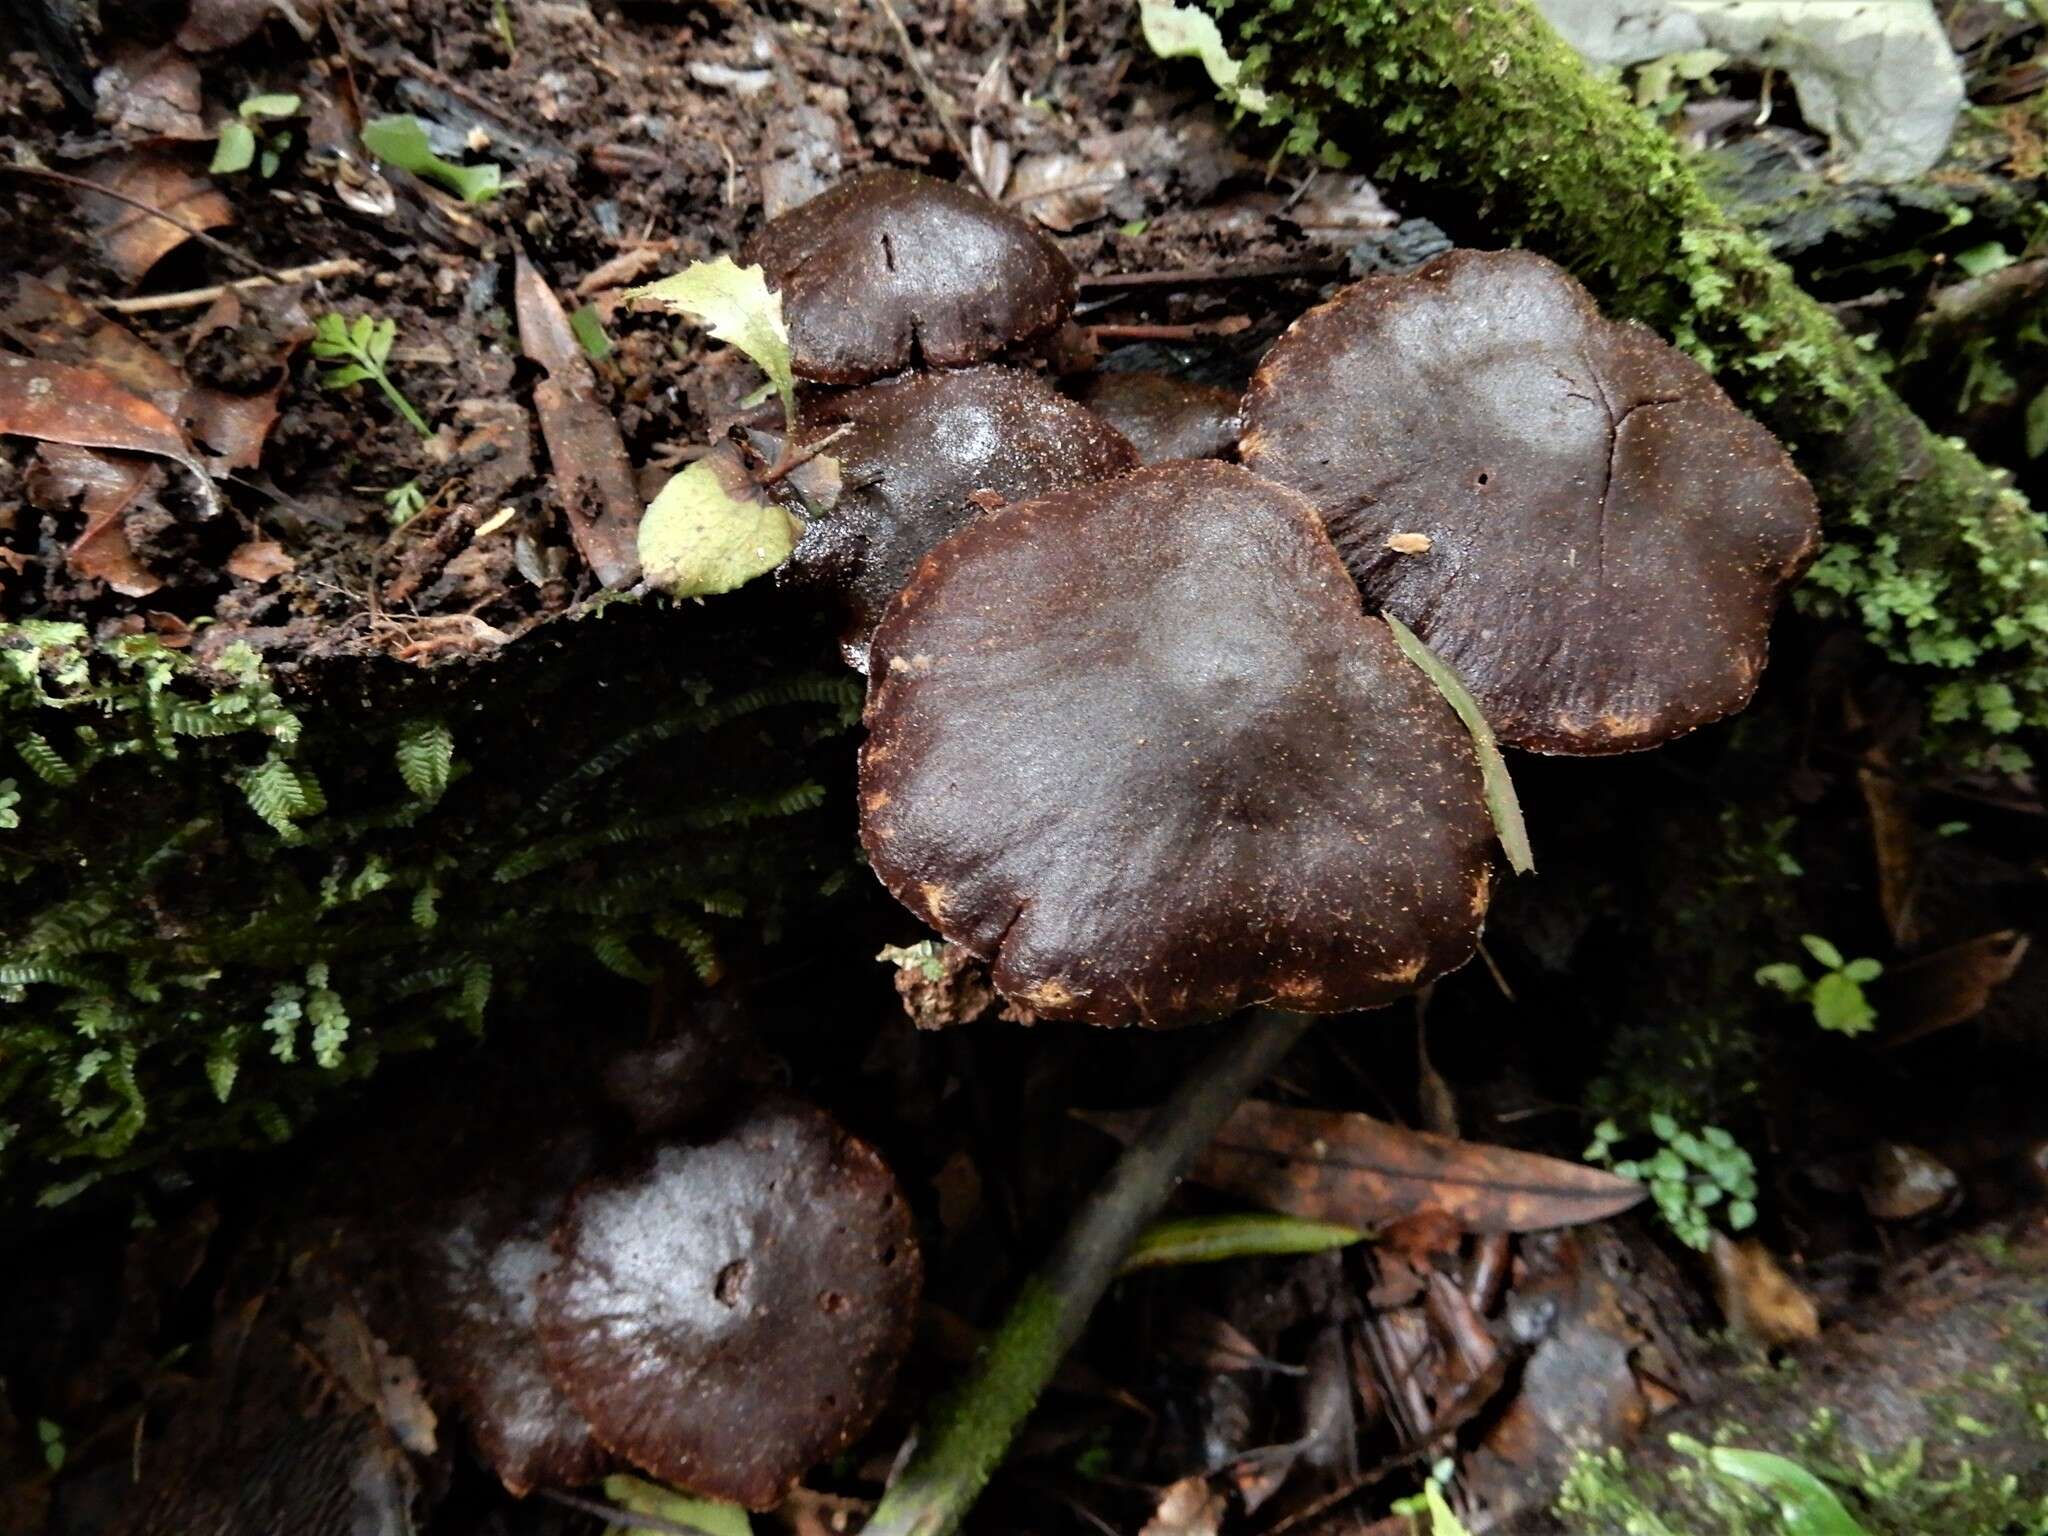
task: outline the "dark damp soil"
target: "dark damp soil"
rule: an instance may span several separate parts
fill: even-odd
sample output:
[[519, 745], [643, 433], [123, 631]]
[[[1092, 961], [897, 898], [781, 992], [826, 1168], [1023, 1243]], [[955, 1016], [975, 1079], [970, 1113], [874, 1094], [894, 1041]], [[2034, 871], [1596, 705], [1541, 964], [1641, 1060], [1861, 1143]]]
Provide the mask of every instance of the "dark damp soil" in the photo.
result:
[[[1056, 47], [1044, 47], [1043, 18], [1022, 6], [954, 7], [940, 26], [910, 25], [954, 129], [950, 135], [880, 12], [868, 6], [515, 5], [509, 46], [486, 7], [461, 0], [377, 1], [306, 40], [275, 21], [240, 46], [190, 55], [207, 124], [258, 92], [297, 94], [303, 107], [278, 170], [212, 176], [229, 216], [210, 232], [245, 260], [279, 272], [348, 258], [359, 270], [248, 298], [235, 316], [202, 304], [121, 316], [143, 341], [198, 382], [244, 393], [282, 388], [261, 457], [225, 484], [226, 516], [202, 523], [174, 478], [151, 513], [127, 513], [129, 542], [159, 588], [131, 598], [69, 568], [63, 552], [83, 527], [80, 511], [21, 509], [4, 531], [6, 616], [59, 616], [176, 632], [207, 619], [203, 645], [245, 639], [275, 659], [388, 652], [425, 665], [491, 651], [590, 599], [596, 587], [572, 545], [530, 403], [535, 366], [522, 358], [512, 317], [512, 258], [523, 249], [570, 307], [592, 305], [613, 345], [598, 386], [650, 488], [703, 445], [755, 382], [751, 367], [686, 324], [618, 307], [621, 288], [737, 248], [761, 219], [874, 162], [960, 176], [959, 142], [1011, 204], [1038, 217], [1091, 278], [1125, 271], [1302, 269], [1306, 274], [1085, 293], [1084, 325], [1222, 326], [1173, 349], [1177, 366], [1240, 379], [1263, 344], [1344, 270], [1347, 250], [1373, 251], [1396, 222], [1360, 177], [1309, 170], [1278, 179], [1233, 140], [1195, 80], [1151, 57], [1122, 6], [1092, 0], [1063, 10]], [[70, 186], [10, 176], [0, 180], [0, 271], [41, 279], [91, 304], [185, 291], [247, 274], [220, 250], [188, 239], [135, 282], [118, 272]], [[74, 104], [22, 30], [0, 89], [0, 137], [12, 156], [91, 180], [135, 157], [201, 176], [214, 147], [125, 121], [118, 102]], [[368, 385], [328, 392], [303, 345], [309, 321], [331, 311], [395, 322], [391, 374], [435, 431], [424, 440]], [[402, 172], [374, 173], [347, 128], [391, 112], [432, 124], [441, 153], [501, 165], [507, 190], [471, 206]], [[176, 16], [85, 38], [89, 64], [128, 59], [169, 43]], [[251, 540], [280, 545], [292, 569], [250, 580], [226, 565]], [[0, 441], [0, 489], [14, 493], [33, 460], [32, 444]], [[403, 489], [419, 515], [398, 529], [386, 500]]]

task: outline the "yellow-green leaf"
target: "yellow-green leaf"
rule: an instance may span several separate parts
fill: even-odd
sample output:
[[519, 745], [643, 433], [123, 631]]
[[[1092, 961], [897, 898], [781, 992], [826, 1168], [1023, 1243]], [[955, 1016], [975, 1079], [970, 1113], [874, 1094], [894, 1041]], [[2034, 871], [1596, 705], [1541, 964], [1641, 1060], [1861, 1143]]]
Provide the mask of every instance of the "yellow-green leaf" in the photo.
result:
[[1484, 796], [1511, 868], [1518, 874], [1534, 870], [1533, 855], [1516, 793], [1492, 731], [1469, 691], [1455, 672], [1393, 614], [1383, 615], [1403, 653], [1428, 676], [1468, 729], [1482, 773]]
[[1323, 1252], [1357, 1243], [1368, 1234], [1355, 1228], [1264, 1211], [1161, 1220], [1142, 1233], [1122, 1265], [1125, 1274], [1139, 1269], [1225, 1261], [1245, 1257]]
[[639, 529], [638, 546], [643, 572], [650, 584], [679, 598], [726, 593], [780, 565], [790, 554], [802, 529], [797, 519], [757, 491], [731, 449], [724, 447], [691, 464], [671, 479], [653, 501]]
[[650, 298], [705, 325], [712, 336], [737, 348], [760, 367], [783, 397], [785, 412], [794, 427], [795, 394], [790, 341], [780, 293], [770, 289], [760, 266], [739, 267], [726, 255], [713, 260], [697, 262], [675, 274], [627, 292], [625, 298]]
[[658, 1533], [655, 1528], [618, 1524], [608, 1527], [608, 1536], [665, 1536], [677, 1525], [701, 1532], [706, 1536], [751, 1536], [752, 1529], [748, 1513], [739, 1506], [689, 1496], [630, 1475], [616, 1475], [606, 1478], [602, 1489], [607, 1500], [621, 1509], [664, 1522]]
[[1250, 112], [1263, 112], [1269, 104], [1267, 94], [1256, 87], [1240, 84], [1241, 64], [1229, 54], [1216, 21], [1197, 5], [1178, 3], [1174, 0], [1140, 0], [1141, 27], [1147, 45], [1161, 58], [1193, 57], [1199, 59], [1219, 91], [1230, 101]]

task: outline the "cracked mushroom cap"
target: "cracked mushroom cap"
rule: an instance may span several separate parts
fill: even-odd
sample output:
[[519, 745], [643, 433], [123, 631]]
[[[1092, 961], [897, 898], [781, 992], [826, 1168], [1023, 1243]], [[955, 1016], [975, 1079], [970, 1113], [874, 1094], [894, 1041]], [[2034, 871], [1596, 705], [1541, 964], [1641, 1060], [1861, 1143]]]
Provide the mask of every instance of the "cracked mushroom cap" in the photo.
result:
[[1188, 459], [1234, 459], [1241, 425], [1241, 396], [1235, 391], [1168, 374], [1143, 370], [1104, 371], [1090, 376], [1076, 393], [1083, 403], [1126, 435], [1146, 464]]
[[1234, 466], [1211, 461], [1162, 465], [988, 514], [927, 555], [876, 631], [860, 780], [862, 840], [885, 886], [935, 929], [991, 962], [998, 988], [1041, 1014], [1107, 1024], [1175, 1025], [1218, 1016], [1255, 1002], [1326, 1013], [1383, 1005], [1470, 958], [1488, 899], [1492, 828], [1469, 735], [1427, 678], [1401, 655], [1385, 623], [1369, 616], [1308, 501]]
[[1036, 228], [974, 192], [915, 173], [885, 168], [857, 175], [770, 221], [745, 248], [745, 260], [763, 267], [770, 286], [780, 290], [798, 376], [827, 383], [863, 382], [915, 366], [961, 367], [1052, 330], [1071, 311], [1077, 274], [1056, 245]]
[[555, 1236], [560, 1262], [542, 1281], [539, 1336], [552, 1375], [604, 1444], [648, 1473], [694, 1494], [765, 1510], [780, 1501], [808, 1469], [850, 1445], [879, 1413], [910, 1340], [922, 1282], [914, 1227], [893, 1175], [871, 1147], [847, 1134], [822, 1109], [770, 1096], [747, 1106], [714, 1140], [666, 1147], [635, 1174], [590, 1181], [577, 1190]]
[[838, 592], [848, 611], [842, 644], [850, 665], [866, 671], [869, 635], [887, 604], [928, 550], [980, 511], [970, 496], [986, 491], [1003, 501], [1025, 500], [1123, 473], [1137, 466], [1137, 453], [1118, 431], [1032, 374], [992, 365], [960, 371], [918, 374], [832, 395], [808, 404], [800, 430], [809, 442], [846, 423], [852, 428], [826, 450], [837, 460], [841, 488], [830, 513], [811, 521], [784, 571], [787, 580], [826, 586]]
[[1784, 589], [1814, 557], [1819, 535], [1812, 492], [1773, 437], [1731, 402], [1705, 370], [1642, 326], [1603, 319], [1585, 290], [1557, 265], [1527, 252], [1453, 251], [1404, 276], [1367, 278], [1302, 317], [1266, 354], [1245, 397], [1244, 463], [1306, 495], [1318, 508], [1369, 604], [1400, 617], [1462, 676], [1502, 742], [1537, 752], [1592, 755], [1650, 748], [1745, 707], [1766, 659], [1769, 623]]

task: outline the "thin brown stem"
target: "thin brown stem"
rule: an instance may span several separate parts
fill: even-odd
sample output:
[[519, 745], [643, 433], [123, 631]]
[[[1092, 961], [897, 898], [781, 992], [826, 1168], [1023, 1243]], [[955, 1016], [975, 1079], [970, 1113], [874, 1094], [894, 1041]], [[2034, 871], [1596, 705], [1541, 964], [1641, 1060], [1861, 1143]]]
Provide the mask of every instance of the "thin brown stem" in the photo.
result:
[[1262, 261], [1123, 273], [1083, 274], [1078, 285], [1083, 289], [1177, 286], [1190, 286], [1291, 277], [1331, 277], [1344, 275], [1348, 270], [1347, 263], [1340, 259], [1315, 261]]
[[237, 294], [262, 290], [284, 283], [306, 282], [359, 274], [365, 270], [362, 264], [352, 258], [334, 258], [281, 270], [273, 276], [254, 277], [170, 293], [146, 295], [106, 301], [102, 307], [121, 314], [140, 314], [206, 306], [231, 293]]

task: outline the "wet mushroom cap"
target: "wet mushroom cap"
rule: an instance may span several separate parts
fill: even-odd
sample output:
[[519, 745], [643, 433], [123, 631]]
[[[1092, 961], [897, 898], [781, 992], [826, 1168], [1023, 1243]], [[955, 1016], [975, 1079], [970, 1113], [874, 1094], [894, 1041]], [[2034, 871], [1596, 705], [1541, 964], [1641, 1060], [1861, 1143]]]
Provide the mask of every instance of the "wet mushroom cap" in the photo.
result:
[[773, 1096], [746, 1106], [713, 1140], [664, 1148], [637, 1173], [588, 1182], [577, 1191], [555, 1237], [561, 1263], [543, 1281], [539, 1329], [549, 1369], [603, 1443], [651, 1475], [697, 1495], [763, 1509], [778, 1503], [805, 1472], [850, 1444], [879, 1413], [912, 1333], [922, 1275], [914, 1228], [894, 1178], [875, 1152], [814, 1107]]
[[1432, 684], [1400, 654], [1385, 623], [1369, 616], [1309, 503], [1234, 466], [1210, 461], [1164, 465], [987, 514], [928, 554], [877, 630], [860, 773], [862, 840], [884, 885], [935, 929], [988, 960], [1002, 992], [1046, 1016], [1155, 1027], [1200, 1021], [1261, 1001], [1318, 1013], [1379, 1006], [1470, 958], [1487, 902], [1492, 831], [1470, 738]]
[[510, 1492], [521, 1496], [536, 1486], [574, 1487], [594, 1481], [614, 1465], [582, 1416], [549, 1378], [535, 1329], [539, 1281], [557, 1263], [549, 1239], [571, 1190], [588, 1169], [593, 1151], [589, 1137], [565, 1134], [515, 1155], [501, 1156], [458, 1191], [430, 1202], [404, 1229], [398, 1256], [428, 1377], [458, 1406], [479, 1452]]
[[992, 365], [965, 370], [915, 375], [834, 394], [807, 405], [799, 434], [809, 442], [846, 423], [852, 428], [825, 450], [838, 462], [840, 489], [831, 512], [812, 521], [784, 569], [785, 580], [825, 586], [837, 592], [847, 608], [844, 650], [851, 665], [866, 671], [868, 637], [886, 605], [929, 549], [980, 512], [969, 496], [986, 491], [1003, 501], [1023, 500], [1123, 473], [1137, 466], [1136, 450], [1113, 427], [1031, 374]]
[[1147, 370], [1104, 371], [1090, 376], [1077, 392], [1078, 399], [1128, 437], [1145, 464], [1205, 458], [1228, 459], [1235, 457], [1241, 422], [1241, 399], [1237, 391]]
[[866, 172], [771, 220], [744, 249], [745, 261], [762, 266], [770, 286], [780, 291], [798, 376], [827, 383], [859, 383], [914, 366], [961, 367], [1053, 329], [1073, 308], [1077, 279], [1073, 268], [1050, 238], [999, 205], [961, 187], [910, 172], [886, 169]]
[[1642, 326], [1603, 319], [1585, 290], [1557, 265], [1527, 252], [1453, 251], [1404, 276], [1367, 278], [1301, 318], [1266, 354], [1245, 399], [1244, 463], [1315, 502], [1370, 605], [1402, 618], [1460, 674], [1502, 741], [1534, 751], [1593, 755], [1650, 748], [1745, 706], [1766, 660], [1769, 624], [1783, 590], [1814, 557], [1819, 535], [1812, 492], [1773, 437], [1734, 405], [1705, 370]]

